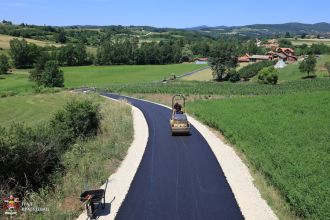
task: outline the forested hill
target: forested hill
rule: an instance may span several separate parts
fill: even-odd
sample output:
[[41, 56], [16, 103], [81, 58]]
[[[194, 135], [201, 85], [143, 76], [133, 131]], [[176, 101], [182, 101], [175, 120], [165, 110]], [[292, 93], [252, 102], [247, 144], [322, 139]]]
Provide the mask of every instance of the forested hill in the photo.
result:
[[273, 24], [259, 24], [240, 26], [218, 26], [214, 27], [202, 26], [188, 28], [185, 30], [193, 30], [202, 33], [209, 33], [210, 35], [217, 36], [223, 34], [237, 34], [250, 36], [253, 35], [282, 35], [288, 32], [292, 35], [308, 34], [310, 35], [314, 34], [315, 35], [319, 34], [326, 35], [330, 35], [330, 24], [325, 22], [320, 23], [312, 24], [295, 23]]

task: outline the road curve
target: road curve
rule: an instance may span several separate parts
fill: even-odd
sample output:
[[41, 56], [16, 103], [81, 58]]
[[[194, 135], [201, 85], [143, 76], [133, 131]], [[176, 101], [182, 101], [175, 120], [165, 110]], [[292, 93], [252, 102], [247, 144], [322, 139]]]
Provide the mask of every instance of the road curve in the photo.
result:
[[203, 136], [192, 126], [191, 136], [171, 136], [169, 121], [170, 117], [170, 110], [164, 107], [158, 105], [143, 101], [112, 94], [102, 94], [115, 99], [120, 99], [125, 98], [133, 105], [142, 111], [148, 124], [149, 130], [149, 138], [147, 146], [140, 165], [131, 185], [128, 193], [117, 214], [116, 219], [131, 220], [190, 220], [199, 219], [203, 220], [228, 219], [232, 220], [239, 219], [244, 219], [229, 185], [217, 160]]

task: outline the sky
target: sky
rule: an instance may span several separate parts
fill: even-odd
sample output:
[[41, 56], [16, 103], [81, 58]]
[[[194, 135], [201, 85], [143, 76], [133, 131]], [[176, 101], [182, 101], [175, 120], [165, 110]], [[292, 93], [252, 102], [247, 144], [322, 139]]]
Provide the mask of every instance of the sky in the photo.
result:
[[291, 22], [313, 23], [324, 22], [330, 23], [330, 0], [278, 0], [274, 1], [250, 0], [191, 0], [187, 1], [179, 0], [98, 0], [0, 0], [0, 20], [9, 20], [16, 24], [23, 23], [42, 25], [52, 25], [56, 26], [77, 25], [145, 25], [159, 27], [170, 27], [179, 28], [192, 27], [201, 25], [216, 26], [230, 26], [254, 24], [271, 24]]

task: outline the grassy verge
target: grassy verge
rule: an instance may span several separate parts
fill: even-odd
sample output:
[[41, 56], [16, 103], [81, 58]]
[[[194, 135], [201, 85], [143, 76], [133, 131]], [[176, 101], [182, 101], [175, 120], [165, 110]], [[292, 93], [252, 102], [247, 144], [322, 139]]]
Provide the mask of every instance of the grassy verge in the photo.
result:
[[95, 101], [100, 102], [101, 106], [101, 112], [103, 117], [102, 122], [101, 134], [96, 137], [86, 142], [77, 143], [67, 152], [63, 156], [62, 163], [65, 168], [65, 172], [58, 172], [53, 175], [52, 182], [53, 187], [45, 187], [36, 192], [31, 194], [27, 197], [34, 207], [48, 208], [50, 211], [39, 213], [30, 213], [26, 218], [35, 219], [73, 219], [77, 217], [84, 208], [78, 198], [82, 191], [94, 188], [99, 188], [105, 181], [118, 167], [125, 156], [133, 138], [133, 127], [131, 113], [131, 108], [125, 104], [106, 100], [97, 96], [89, 97]]
[[[326, 219], [330, 214], [330, 187], [329, 182], [330, 176], [328, 146], [330, 125], [326, 122], [330, 116], [330, 94], [326, 92], [316, 92], [308, 94], [294, 94], [279, 96], [257, 97], [249, 97], [207, 101], [197, 101], [188, 105], [189, 111], [208, 125], [215, 128], [223, 133], [225, 137], [241, 151], [256, 171], [263, 173], [260, 179], [265, 178], [265, 184], [274, 187], [266, 197], [277, 213], [286, 212], [278, 210], [276, 196], [280, 195], [279, 200], [283, 200], [289, 205], [289, 209], [295, 213], [291, 218], [299, 217], [309, 219]], [[288, 211], [288, 207], [283, 209]]]

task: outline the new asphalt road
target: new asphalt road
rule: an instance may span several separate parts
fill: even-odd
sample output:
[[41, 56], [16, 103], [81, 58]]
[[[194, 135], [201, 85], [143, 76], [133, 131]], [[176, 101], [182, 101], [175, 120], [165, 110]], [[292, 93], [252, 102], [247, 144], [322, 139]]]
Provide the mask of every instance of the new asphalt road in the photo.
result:
[[[207, 220], [213, 220], [227, 219], [234, 220], [243, 218], [234, 196], [219, 164], [208, 144], [200, 133], [193, 127], [192, 127], [190, 136], [172, 136], [169, 122], [171, 113], [169, 109], [163, 107], [158, 105], [143, 101], [129, 98], [125, 98], [133, 105], [140, 109], [143, 113], [149, 126], [149, 140], [143, 158], [131, 185], [128, 193], [115, 219], [124, 220], [192, 220], [196, 219]], [[102, 94], [111, 98], [120, 99], [124, 97], [112, 94]]]

